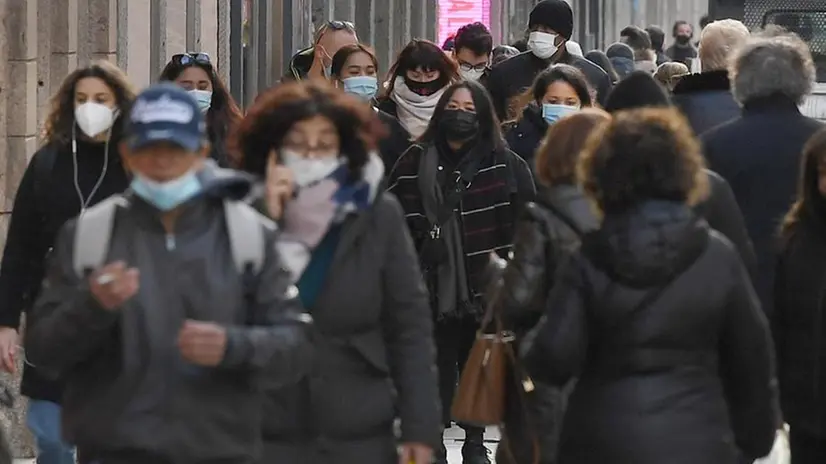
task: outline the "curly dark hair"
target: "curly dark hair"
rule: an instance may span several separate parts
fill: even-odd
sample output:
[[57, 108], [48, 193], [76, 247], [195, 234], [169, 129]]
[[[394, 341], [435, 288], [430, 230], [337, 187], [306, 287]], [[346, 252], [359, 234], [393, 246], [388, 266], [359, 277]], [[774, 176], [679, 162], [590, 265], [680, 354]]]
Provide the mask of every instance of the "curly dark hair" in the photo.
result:
[[47, 143], [67, 144], [71, 142], [75, 120], [75, 94], [77, 83], [84, 78], [93, 77], [101, 79], [113, 91], [119, 112], [112, 126], [111, 140], [116, 143], [122, 137], [126, 117], [136, 96], [136, 92], [125, 73], [115, 65], [107, 61], [96, 61], [88, 66], [76, 69], [64, 79], [60, 87], [51, 100], [51, 108], [44, 125], [43, 137]]
[[704, 170], [705, 164], [700, 146], [685, 118], [676, 109], [645, 108], [617, 113], [609, 124], [600, 127], [591, 134], [581, 155], [578, 167], [578, 176], [585, 192], [604, 214], [621, 213], [648, 200], [667, 200], [693, 205], [705, 198], [708, 191], [708, 180]]
[[369, 153], [377, 148], [379, 140], [386, 135], [386, 129], [372, 108], [356, 98], [339, 91], [327, 83], [305, 81], [280, 85], [263, 92], [239, 124], [231, 145], [240, 162], [240, 169], [261, 177], [265, 176], [270, 153], [281, 148], [285, 136], [296, 122], [319, 116], [326, 117], [336, 126], [340, 140], [340, 153], [348, 159], [348, 166], [354, 175], [353, 180], [359, 178], [362, 169], [367, 162]]
[[[193, 60], [184, 65], [178, 60], [173, 59], [165, 67], [160, 76], [159, 81], [175, 81], [188, 67], [197, 67], [205, 71], [209, 77], [213, 90], [211, 105], [206, 115], [207, 127], [207, 134], [210, 144], [221, 149], [225, 146], [230, 134], [240, 121], [243, 115], [239, 107], [218, 75], [212, 65]], [[228, 162], [233, 166], [237, 166], [238, 159], [229, 159]]]

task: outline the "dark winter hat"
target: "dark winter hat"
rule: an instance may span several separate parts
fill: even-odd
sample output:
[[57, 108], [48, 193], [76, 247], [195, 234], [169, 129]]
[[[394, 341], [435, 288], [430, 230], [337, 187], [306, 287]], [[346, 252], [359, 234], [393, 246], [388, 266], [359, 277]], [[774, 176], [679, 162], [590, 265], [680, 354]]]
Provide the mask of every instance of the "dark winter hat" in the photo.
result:
[[635, 71], [622, 80], [616, 85], [608, 96], [607, 101], [605, 106], [605, 110], [611, 113], [619, 111], [643, 108], [646, 107], [671, 107], [671, 101], [666, 91], [662, 85], [658, 83], [650, 73], [643, 71]]
[[562, 36], [567, 40], [571, 38], [574, 26], [573, 19], [573, 12], [570, 5], [565, 0], [543, 0], [534, 7], [530, 14], [529, 21], [529, 28], [536, 26], [544, 26], [553, 30]]

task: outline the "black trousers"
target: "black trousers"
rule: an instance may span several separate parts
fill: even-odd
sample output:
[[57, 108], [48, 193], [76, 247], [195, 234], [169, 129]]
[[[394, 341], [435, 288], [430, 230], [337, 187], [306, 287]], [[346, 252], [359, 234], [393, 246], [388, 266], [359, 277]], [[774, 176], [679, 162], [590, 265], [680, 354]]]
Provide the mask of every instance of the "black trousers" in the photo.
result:
[[[444, 428], [450, 428], [452, 421], [450, 411], [460, 374], [464, 368], [475, 339], [478, 323], [475, 318], [466, 318], [462, 319], [451, 319], [435, 323], [435, 338], [437, 350], [437, 363], [439, 374], [440, 397], [442, 403]], [[464, 429], [469, 440], [482, 440], [485, 428], [462, 424], [458, 425]]]
[[792, 464], [822, 464], [826, 463], [826, 438], [815, 436], [799, 430], [796, 432], [794, 427], [792, 427], [789, 436], [791, 456], [791, 460]]

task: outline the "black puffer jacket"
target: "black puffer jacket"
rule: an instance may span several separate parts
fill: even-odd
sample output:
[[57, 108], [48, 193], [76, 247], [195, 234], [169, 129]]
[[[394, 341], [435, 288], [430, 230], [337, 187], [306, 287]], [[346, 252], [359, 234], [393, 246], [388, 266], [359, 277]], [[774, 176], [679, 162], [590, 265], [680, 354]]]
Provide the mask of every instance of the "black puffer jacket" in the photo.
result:
[[[583, 240], [582, 250], [571, 254], [559, 270], [542, 319], [523, 344], [523, 356], [534, 377], [562, 386], [575, 376], [579, 380], [568, 404], [560, 445], [560, 463], [662, 464], [737, 463], [738, 446], [750, 460], [770, 452], [778, 423], [772, 349], [768, 326], [738, 254], [724, 237], [711, 231], [688, 207], [676, 203], [651, 201], [622, 215], [607, 215], [600, 229]], [[656, 288], [665, 289], [648, 304], [639, 305]]]
[[[506, 325], [521, 334], [533, 327], [541, 316], [558, 262], [562, 259], [563, 254], [578, 246], [581, 233], [598, 228], [598, 221], [587, 200], [579, 189], [573, 186], [563, 185], [540, 191], [536, 203], [530, 203], [521, 219], [516, 223], [513, 256], [504, 272], [502, 287], [497, 305], [501, 310]], [[535, 390], [525, 395], [524, 400], [515, 391], [509, 394], [508, 414], [505, 424], [505, 439], [512, 452], [512, 456], [507, 454], [503, 445], [498, 448], [497, 462], [504, 464], [525, 464], [533, 462], [533, 450], [531, 444], [534, 433], [538, 439], [541, 464], [550, 464], [555, 462], [559, 434], [566, 398], [562, 389], [537, 382]]]
[[534, 103], [527, 106], [523, 111], [521, 119], [503, 125], [506, 141], [510, 149], [524, 159], [535, 173], [534, 158], [536, 150], [543, 139], [548, 128], [548, 125], [542, 116], [540, 108]]

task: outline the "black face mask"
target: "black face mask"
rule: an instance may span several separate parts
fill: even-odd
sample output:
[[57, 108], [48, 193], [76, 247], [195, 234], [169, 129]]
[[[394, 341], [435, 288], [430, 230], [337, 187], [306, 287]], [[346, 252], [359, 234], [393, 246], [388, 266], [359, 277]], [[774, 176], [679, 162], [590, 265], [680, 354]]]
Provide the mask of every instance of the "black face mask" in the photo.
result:
[[691, 36], [679, 35], [676, 38], [676, 42], [679, 44], [683, 45], [688, 44], [691, 39]]
[[441, 78], [428, 82], [423, 82], [415, 81], [405, 77], [404, 80], [405, 84], [411, 92], [421, 96], [428, 96], [437, 92], [445, 86], [446, 82]]
[[439, 125], [441, 131], [447, 140], [452, 141], [462, 141], [472, 139], [478, 132], [479, 125], [476, 113], [460, 110], [445, 110]]

